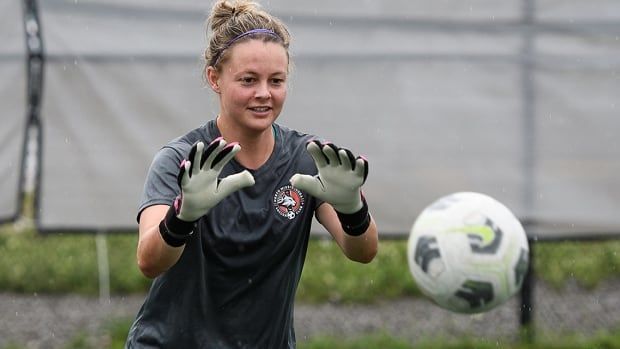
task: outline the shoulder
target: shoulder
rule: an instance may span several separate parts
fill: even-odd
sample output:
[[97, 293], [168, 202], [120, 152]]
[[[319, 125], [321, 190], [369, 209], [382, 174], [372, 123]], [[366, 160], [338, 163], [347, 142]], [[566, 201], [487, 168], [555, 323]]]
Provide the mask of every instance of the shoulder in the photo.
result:
[[309, 141], [316, 140], [321, 140], [320, 138], [314, 135], [306, 133], [283, 126], [278, 124], [274, 124], [274, 128], [276, 132], [276, 137], [281, 137], [283, 145], [286, 151], [293, 153], [296, 151], [301, 151], [305, 152], [306, 146]]
[[283, 126], [275, 124], [276, 137], [280, 138], [281, 149], [280, 150], [280, 161], [285, 162], [293, 166], [296, 172], [300, 172], [310, 174], [316, 174], [316, 166], [313, 159], [307, 151], [307, 146], [308, 142], [315, 140], [323, 141], [319, 137]]
[[217, 137], [211, 135], [208, 129], [209, 123], [205, 125], [192, 130], [170, 141], [162, 147], [160, 149], [155, 156], [155, 160], [163, 161], [170, 160], [174, 160], [177, 165], [183, 159], [188, 155], [192, 147], [196, 142], [201, 141], [207, 144]]

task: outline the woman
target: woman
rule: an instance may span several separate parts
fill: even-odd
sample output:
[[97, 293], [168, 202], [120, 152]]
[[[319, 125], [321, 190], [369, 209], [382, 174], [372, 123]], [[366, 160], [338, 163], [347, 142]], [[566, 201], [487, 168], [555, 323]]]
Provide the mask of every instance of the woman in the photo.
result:
[[137, 258], [139, 267], [146, 276], [155, 280], [129, 332], [126, 348], [296, 348], [293, 324], [294, 295], [302, 272], [313, 215], [321, 223], [351, 260], [368, 263], [376, 256], [378, 241], [377, 230], [360, 189], [367, 176], [368, 162], [344, 149], [276, 124], [286, 98], [289, 63], [289, 33], [282, 22], [248, 1], [219, 1], [214, 6], [208, 20], [211, 32], [206, 58], [205, 77], [211, 88], [219, 97], [219, 114], [215, 119], [164, 146], [155, 157], [148, 174], [138, 215], [139, 231]]

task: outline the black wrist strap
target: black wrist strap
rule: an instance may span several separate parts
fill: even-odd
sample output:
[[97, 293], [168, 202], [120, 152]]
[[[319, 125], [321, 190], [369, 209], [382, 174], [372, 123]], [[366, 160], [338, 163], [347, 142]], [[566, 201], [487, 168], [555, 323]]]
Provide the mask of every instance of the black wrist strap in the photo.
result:
[[362, 200], [363, 206], [359, 211], [349, 214], [342, 213], [337, 211], [336, 212], [341, 224], [343, 229], [348, 235], [355, 236], [359, 236], [366, 232], [370, 224], [371, 220], [370, 215], [368, 211], [368, 206], [366, 200], [362, 195]]
[[164, 241], [169, 245], [173, 247], [179, 247], [185, 244], [190, 235], [193, 233], [195, 222], [187, 222], [182, 220], [177, 217], [175, 208], [173, 204], [168, 211], [164, 219], [159, 223], [159, 231]]

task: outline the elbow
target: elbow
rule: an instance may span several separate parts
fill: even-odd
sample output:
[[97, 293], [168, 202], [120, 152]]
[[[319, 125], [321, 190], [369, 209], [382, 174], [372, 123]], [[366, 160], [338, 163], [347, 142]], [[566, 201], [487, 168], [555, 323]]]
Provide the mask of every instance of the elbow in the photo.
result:
[[162, 272], [155, 264], [150, 262], [146, 259], [138, 257], [138, 262], [137, 262], [140, 272], [146, 277], [150, 279], [153, 279], [160, 275]]
[[357, 262], [364, 264], [368, 264], [373, 261], [376, 256], [377, 252], [376, 248], [375, 250], [372, 251], [372, 252], [364, 254]]
[[374, 247], [366, 249], [361, 253], [359, 253], [354, 256], [349, 256], [349, 259], [362, 264], [368, 264], [372, 262], [376, 256], [378, 251], [377, 247], [375, 245]]

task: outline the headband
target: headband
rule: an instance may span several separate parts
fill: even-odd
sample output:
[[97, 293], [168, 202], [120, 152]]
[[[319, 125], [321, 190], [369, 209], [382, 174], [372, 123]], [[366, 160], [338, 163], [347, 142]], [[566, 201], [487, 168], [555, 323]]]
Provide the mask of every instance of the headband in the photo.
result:
[[247, 36], [255, 34], [266, 34], [274, 37], [278, 39], [282, 40], [280, 36], [272, 30], [261, 28], [253, 29], [245, 32], [235, 37], [227, 42], [218, 53], [214, 57], [212, 66], [216, 65], [220, 58], [222, 53], [237, 41]]

